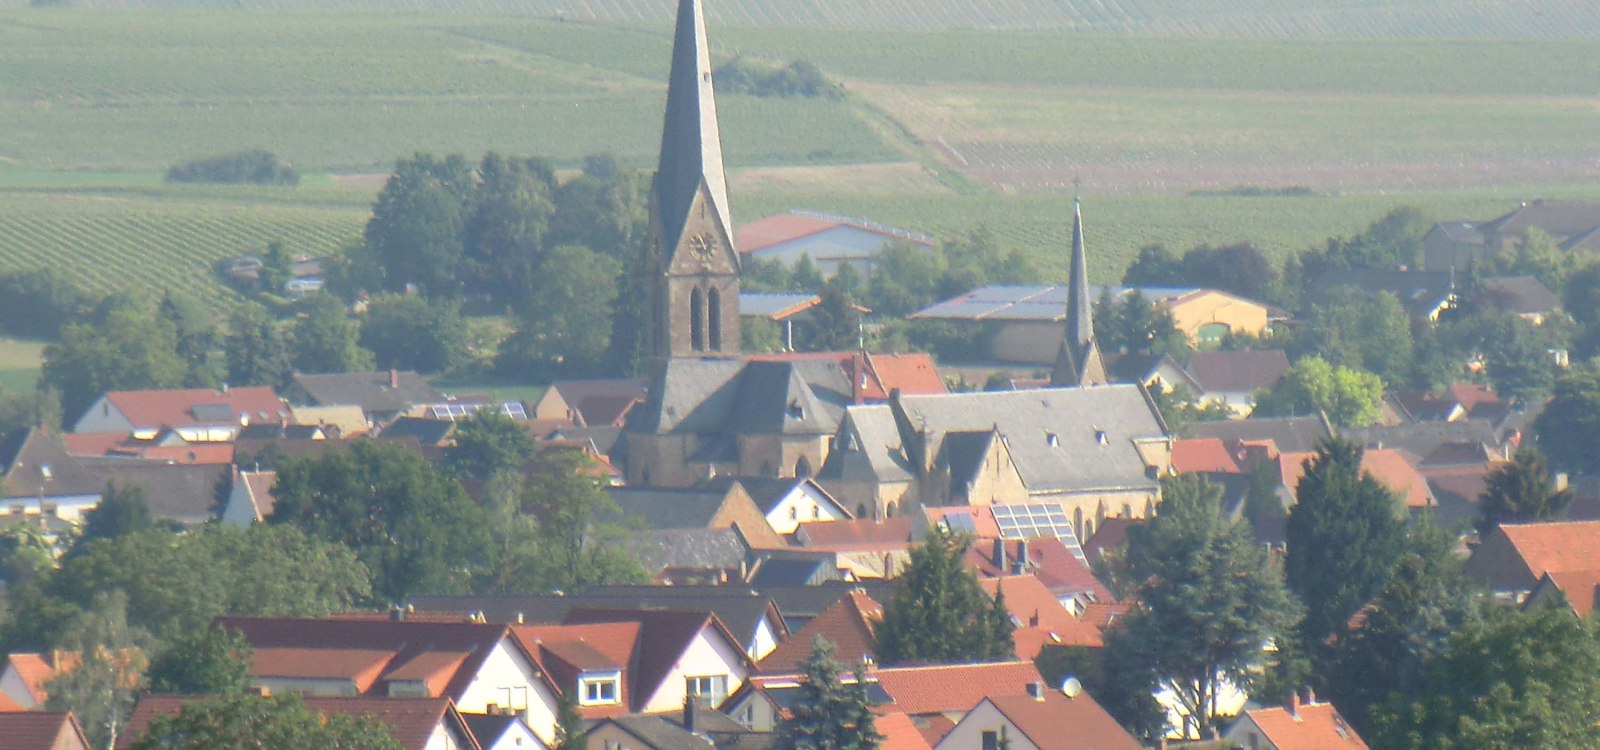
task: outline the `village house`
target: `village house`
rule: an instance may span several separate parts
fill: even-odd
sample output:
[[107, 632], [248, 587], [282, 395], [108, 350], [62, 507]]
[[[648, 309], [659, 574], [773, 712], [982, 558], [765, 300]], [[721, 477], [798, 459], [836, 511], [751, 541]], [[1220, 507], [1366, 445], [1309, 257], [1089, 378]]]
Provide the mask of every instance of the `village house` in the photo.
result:
[[1559, 521], [1541, 523], [1501, 524], [1482, 539], [1464, 565], [1464, 573], [1488, 588], [1497, 600], [1512, 605], [1522, 605], [1545, 578], [1550, 578], [1543, 588], [1555, 588], [1564, 593], [1575, 608], [1592, 608], [1595, 596], [1594, 582], [1600, 579], [1600, 521]]
[[1473, 262], [1482, 264], [1522, 237], [1532, 228], [1549, 236], [1562, 250], [1600, 253], [1600, 204], [1555, 203], [1537, 200], [1523, 204], [1507, 213], [1487, 221], [1454, 220], [1437, 223], [1424, 237], [1424, 265], [1432, 271], [1464, 270]]
[[1331, 703], [1316, 703], [1314, 696], [1303, 703], [1296, 693], [1287, 706], [1245, 710], [1228, 730], [1224, 738], [1234, 747], [1246, 750], [1367, 750], [1367, 745]]
[[1141, 746], [1116, 720], [1076, 683], [1070, 683], [1058, 689], [1047, 687], [1041, 682], [1030, 685], [1026, 693], [986, 697], [964, 715], [956, 725], [934, 746], [934, 750], [996, 750], [1007, 747], [1017, 750], [1138, 750]]
[[[379, 723], [403, 750], [489, 750], [473, 734], [464, 717], [448, 698], [387, 698], [309, 696], [301, 699], [307, 709], [323, 716], [338, 715], [353, 717], [368, 717]], [[188, 705], [207, 698], [203, 696], [178, 696], [149, 694], [141, 698], [117, 744], [118, 748], [126, 748], [145, 736], [152, 721], [158, 718], [176, 716]], [[543, 750], [537, 744], [524, 750]]]
[[934, 248], [934, 237], [880, 224], [863, 219], [801, 211], [793, 211], [786, 214], [771, 216], [740, 226], [735, 233], [736, 245], [744, 258], [778, 262], [789, 268], [807, 256], [824, 279], [833, 278], [840, 266], [847, 263], [863, 278], [872, 272], [877, 254], [896, 243], [903, 243], [926, 250]]
[[446, 401], [422, 376], [413, 371], [390, 370], [382, 372], [313, 374], [294, 373], [291, 387], [283, 394], [290, 403], [319, 407], [357, 407], [364, 413], [368, 427], [384, 424], [417, 406], [442, 403]]
[[93, 750], [77, 721], [70, 712], [24, 711], [0, 711], [0, 746], [8, 750]]
[[276, 422], [287, 418], [287, 408], [274, 390], [267, 387], [222, 388], [218, 389], [186, 389], [115, 391], [108, 392], [95, 401], [74, 424], [73, 433], [117, 433], [141, 439], [153, 438], [164, 429], [170, 430], [189, 443], [232, 441], [242, 427], [255, 422]]

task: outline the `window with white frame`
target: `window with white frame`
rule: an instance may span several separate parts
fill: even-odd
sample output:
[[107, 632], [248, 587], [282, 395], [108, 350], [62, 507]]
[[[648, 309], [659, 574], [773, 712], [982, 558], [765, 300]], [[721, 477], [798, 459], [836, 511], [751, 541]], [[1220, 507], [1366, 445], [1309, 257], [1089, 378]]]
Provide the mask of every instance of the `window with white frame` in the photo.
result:
[[699, 698], [709, 706], [714, 708], [720, 705], [728, 696], [728, 675], [710, 675], [708, 676], [692, 676], [686, 677], [686, 691], [688, 695]]
[[579, 681], [579, 704], [585, 706], [615, 704], [620, 702], [620, 672], [584, 674]]

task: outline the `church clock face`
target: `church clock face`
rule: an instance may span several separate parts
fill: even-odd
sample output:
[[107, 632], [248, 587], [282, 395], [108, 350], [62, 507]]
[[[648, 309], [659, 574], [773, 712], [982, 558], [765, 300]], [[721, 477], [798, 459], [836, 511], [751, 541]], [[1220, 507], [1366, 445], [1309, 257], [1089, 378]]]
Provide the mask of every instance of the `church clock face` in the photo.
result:
[[689, 240], [688, 249], [692, 257], [703, 262], [710, 261], [716, 253], [717, 243], [714, 235], [708, 232], [697, 234]]

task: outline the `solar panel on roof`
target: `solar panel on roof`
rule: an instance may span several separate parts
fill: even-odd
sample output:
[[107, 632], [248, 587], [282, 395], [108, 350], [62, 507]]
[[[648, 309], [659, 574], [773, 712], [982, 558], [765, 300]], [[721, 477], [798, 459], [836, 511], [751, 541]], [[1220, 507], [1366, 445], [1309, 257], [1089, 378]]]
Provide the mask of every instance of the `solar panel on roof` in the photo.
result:
[[231, 406], [224, 404], [196, 404], [191, 408], [191, 412], [196, 420], [207, 422], [231, 422], [234, 418], [234, 412]]
[[952, 513], [944, 516], [943, 521], [947, 531], [954, 533], [961, 533], [976, 534], [976, 527], [974, 521], [970, 514], [966, 513]]
[[999, 504], [991, 507], [1001, 537], [1008, 540], [1050, 537], [1058, 539], [1080, 560], [1085, 560], [1076, 532], [1064, 508], [1056, 503]]

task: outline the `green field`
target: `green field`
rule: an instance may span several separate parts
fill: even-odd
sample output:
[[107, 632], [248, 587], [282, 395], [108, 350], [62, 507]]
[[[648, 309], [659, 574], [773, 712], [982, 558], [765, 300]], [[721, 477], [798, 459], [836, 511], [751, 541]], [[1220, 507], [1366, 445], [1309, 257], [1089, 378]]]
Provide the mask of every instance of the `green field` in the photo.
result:
[[34, 389], [42, 362], [44, 343], [0, 337], [0, 394], [9, 393], [13, 394], [30, 392]]
[[[1488, 218], [1532, 197], [1600, 200], [1595, 134], [1600, 132], [1600, 15], [1547, 0], [1103, 0], [989, 0], [983, 3], [721, 0], [708, 4], [715, 55], [813, 60], [852, 92], [846, 101], [719, 98], [737, 221], [795, 208], [857, 215], [943, 236], [986, 225], [1003, 244], [1061, 263], [1074, 177], [1083, 179], [1095, 279], [1114, 280], [1139, 246], [1159, 241], [1175, 248], [1249, 240], [1277, 257], [1361, 228], [1396, 204], [1418, 204], [1442, 218]], [[603, 17], [609, 25], [555, 20], [546, 0], [424, 0], [403, 6], [353, 2], [340, 12], [205, 10], [213, 0], [132, 0], [118, 5], [191, 10], [0, 9], [0, 269], [59, 264], [94, 288], [187, 288], [220, 304], [233, 297], [207, 273], [213, 260], [282, 240], [296, 253], [332, 253], [358, 238], [377, 181], [395, 157], [417, 151], [477, 155], [488, 149], [549, 157], [565, 168], [598, 151], [645, 168], [656, 156], [670, 42], [666, 0], [578, 3], [566, 18]], [[268, 148], [306, 173], [298, 188], [165, 187], [160, 172], [178, 160], [248, 148]], [[1188, 197], [1242, 185], [1313, 188], [1311, 198]], [[1030, 31], [973, 30], [962, 19], [981, 12], [996, 27], [1030, 26]], [[1536, 18], [1506, 25], [1491, 39], [1483, 19]], [[227, 6], [290, 9], [300, 0]]]

